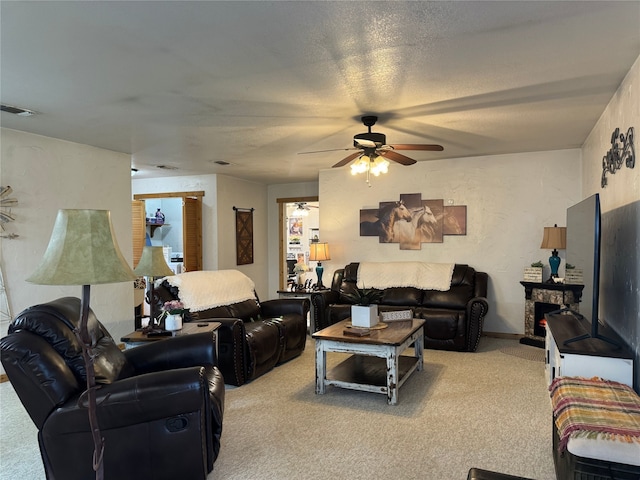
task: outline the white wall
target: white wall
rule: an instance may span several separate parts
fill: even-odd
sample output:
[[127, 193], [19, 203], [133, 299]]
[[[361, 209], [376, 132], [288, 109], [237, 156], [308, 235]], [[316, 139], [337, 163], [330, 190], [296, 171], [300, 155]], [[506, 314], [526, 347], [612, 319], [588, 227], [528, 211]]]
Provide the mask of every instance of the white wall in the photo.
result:
[[[546, 265], [545, 276], [550, 273], [548, 262], [550, 251], [540, 249], [544, 226], [565, 225], [566, 208], [580, 200], [580, 150], [570, 150], [426, 161], [407, 167], [392, 165], [388, 174], [372, 179], [372, 187], [368, 187], [363, 176], [352, 176], [347, 168], [323, 170], [320, 174], [320, 228], [323, 240], [330, 243], [332, 259], [324, 264], [328, 274], [352, 261], [417, 261], [466, 263], [489, 275], [489, 312], [486, 318], [484, 331], [524, 334], [524, 290], [520, 282], [523, 277], [523, 268], [540, 259]], [[400, 250], [398, 243], [380, 243], [376, 237], [359, 237], [359, 210], [365, 208], [377, 208], [380, 201], [397, 201], [402, 193], [420, 193], [423, 199], [452, 199], [455, 205], [467, 205], [467, 236], [445, 236], [443, 243], [422, 244], [422, 250]], [[559, 252], [563, 260], [560, 273], [564, 271], [564, 252]]]
[[[119, 246], [126, 260], [131, 264], [132, 258], [131, 215], [130, 156], [74, 143], [7, 129], [0, 129], [1, 149], [0, 163], [1, 185], [11, 185], [19, 203], [11, 209], [18, 219], [7, 226], [7, 232], [19, 235], [15, 240], [2, 239], [0, 250], [6, 290], [13, 316], [30, 306], [65, 296], [81, 297], [81, 287], [34, 285], [25, 281], [38, 265], [46, 249], [58, 209], [109, 209]], [[133, 284], [122, 283], [91, 286], [91, 307], [116, 340], [133, 329]], [[8, 322], [1, 324], [1, 335], [6, 334]]]

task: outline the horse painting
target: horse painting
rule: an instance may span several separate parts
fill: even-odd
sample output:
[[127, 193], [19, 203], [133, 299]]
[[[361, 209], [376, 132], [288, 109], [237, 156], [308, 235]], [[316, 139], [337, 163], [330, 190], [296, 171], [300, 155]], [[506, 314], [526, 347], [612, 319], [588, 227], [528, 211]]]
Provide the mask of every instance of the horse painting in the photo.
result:
[[410, 222], [412, 219], [411, 213], [401, 200], [397, 202], [388, 202], [382, 203], [376, 216], [378, 220], [373, 222], [369, 221], [361, 221], [360, 226], [360, 236], [379, 236], [380, 243], [389, 243], [394, 241], [394, 225], [399, 221]]
[[400, 244], [401, 249], [408, 250], [419, 250], [421, 243], [429, 243], [441, 241], [442, 236], [437, 234], [441, 231], [439, 219], [434, 214], [429, 206], [425, 205], [420, 207], [411, 209], [412, 218], [410, 222], [399, 222], [394, 225], [394, 241]]

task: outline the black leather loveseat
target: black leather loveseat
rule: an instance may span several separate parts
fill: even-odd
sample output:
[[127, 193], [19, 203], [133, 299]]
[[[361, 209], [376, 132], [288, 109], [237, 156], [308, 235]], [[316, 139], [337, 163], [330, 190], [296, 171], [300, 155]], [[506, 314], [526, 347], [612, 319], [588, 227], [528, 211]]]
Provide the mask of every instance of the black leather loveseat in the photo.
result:
[[[213, 334], [202, 333], [173, 338], [122, 351], [90, 309], [87, 332], [92, 340], [97, 389], [98, 422], [104, 441], [104, 478], [129, 480], [205, 479], [219, 453], [224, 409], [225, 387], [222, 375], [215, 365], [216, 361]], [[38, 430], [38, 441], [47, 479], [77, 480], [95, 478], [92, 463], [94, 444], [86, 406], [86, 372], [81, 345], [74, 331], [79, 326], [80, 300], [72, 296], [27, 308], [9, 326], [8, 335], [0, 340], [1, 361], [11, 384]]]
[[[424, 347], [429, 348], [462, 351], [475, 351], [478, 345], [484, 318], [488, 310], [488, 304], [486, 299], [488, 275], [464, 264], [454, 264], [450, 287], [447, 291], [423, 290], [413, 287], [395, 287], [383, 289], [378, 308], [379, 313], [400, 310], [412, 310], [415, 318], [425, 319], [424, 334]], [[357, 287], [359, 263], [356, 262], [334, 272], [330, 290], [315, 293], [311, 297], [314, 314], [314, 323], [316, 331], [350, 317], [353, 300], [348, 297], [355, 292]], [[404, 268], [405, 262], [398, 262], [398, 269]]]
[[[226, 384], [240, 386], [266, 373], [278, 365], [300, 355], [305, 349], [307, 333], [307, 315], [310, 309], [310, 300], [291, 298], [260, 301], [252, 289], [250, 298], [237, 302], [189, 312], [184, 315], [184, 321], [214, 321], [222, 324], [217, 333], [219, 366]], [[181, 290], [189, 282], [182, 282], [182, 287], [175, 286], [176, 278], [181, 280], [194, 275], [200, 278], [209, 279], [206, 289], [211, 293], [215, 304], [216, 290], [227, 276], [230, 282], [240, 279], [241, 284], [243, 275], [234, 270], [205, 272], [188, 272], [164, 279], [155, 288], [155, 302], [159, 309], [165, 301], [177, 299], [184, 300], [184, 296]]]

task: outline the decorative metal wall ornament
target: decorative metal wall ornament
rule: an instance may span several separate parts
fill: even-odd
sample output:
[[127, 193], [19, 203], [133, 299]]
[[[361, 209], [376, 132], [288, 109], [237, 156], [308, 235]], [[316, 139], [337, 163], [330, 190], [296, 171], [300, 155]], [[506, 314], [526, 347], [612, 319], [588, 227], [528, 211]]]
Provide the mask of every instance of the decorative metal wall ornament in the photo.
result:
[[17, 199], [8, 197], [13, 191], [11, 186], [1, 186], [0, 189], [0, 231], [2, 231], [0, 238], [14, 239], [18, 237], [18, 235], [13, 233], [5, 233], [5, 224], [14, 221], [16, 217], [11, 211], [11, 206], [18, 203]]
[[621, 168], [624, 161], [628, 168], [632, 169], [635, 165], [634, 134], [634, 127], [630, 127], [626, 134], [620, 133], [620, 129], [616, 128], [612, 134], [611, 141], [612, 146], [603, 158], [602, 165], [603, 169], [601, 181], [601, 187], [605, 188], [608, 182], [606, 176], [607, 173], [615, 174], [617, 170]]
[[254, 208], [246, 209], [239, 208], [234, 206], [233, 209], [236, 213], [236, 249], [237, 265], [242, 265], [251, 264], [254, 262], [253, 255], [253, 214]]

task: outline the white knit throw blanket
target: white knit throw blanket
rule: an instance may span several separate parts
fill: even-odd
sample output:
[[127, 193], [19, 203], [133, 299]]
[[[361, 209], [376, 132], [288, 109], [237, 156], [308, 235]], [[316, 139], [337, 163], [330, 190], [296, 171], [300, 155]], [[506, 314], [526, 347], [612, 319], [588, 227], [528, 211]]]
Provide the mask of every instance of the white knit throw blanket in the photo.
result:
[[427, 263], [421, 262], [363, 262], [359, 264], [357, 282], [358, 288], [374, 288], [381, 289], [395, 287], [413, 287], [425, 290], [447, 291], [450, 287], [454, 264]]
[[194, 271], [166, 277], [165, 279], [169, 284], [178, 288], [180, 299], [188, 310], [195, 312], [220, 306], [234, 304], [246, 300], [255, 298], [255, 285], [253, 281], [241, 272], [236, 270], [219, 270], [217, 271]]

